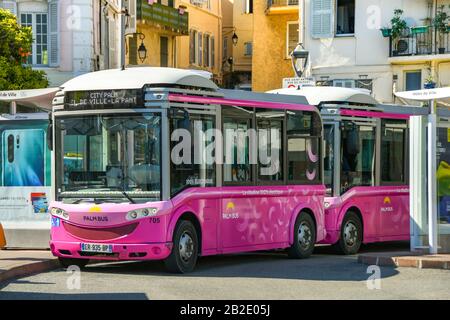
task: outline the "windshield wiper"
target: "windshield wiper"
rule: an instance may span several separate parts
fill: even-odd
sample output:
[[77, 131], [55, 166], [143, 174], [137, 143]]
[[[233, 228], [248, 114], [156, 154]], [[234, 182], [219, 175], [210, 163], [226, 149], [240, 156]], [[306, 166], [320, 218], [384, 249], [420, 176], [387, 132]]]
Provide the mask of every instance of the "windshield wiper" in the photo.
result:
[[124, 196], [125, 197], [130, 201], [130, 203], [134, 204], [136, 203], [133, 199], [133, 198], [128, 195], [126, 191], [122, 190], [121, 191], [121, 192]]

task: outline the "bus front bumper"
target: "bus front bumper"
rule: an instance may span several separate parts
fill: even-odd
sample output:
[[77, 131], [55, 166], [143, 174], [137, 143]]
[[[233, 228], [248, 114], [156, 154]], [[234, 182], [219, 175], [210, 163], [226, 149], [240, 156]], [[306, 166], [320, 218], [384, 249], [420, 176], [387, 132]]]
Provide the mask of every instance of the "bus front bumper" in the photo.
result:
[[171, 242], [163, 243], [129, 244], [111, 243], [100, 243], [98, 244], [112, 246], [112, 252], [108, 253], [90, 252], [82, 251], [82, 242], [50, 241], [50, 248], [53, 255], [58, 257], [67, 258], [101, 260], [162, 260], [166, 258], [170, 255], [173, 245]]

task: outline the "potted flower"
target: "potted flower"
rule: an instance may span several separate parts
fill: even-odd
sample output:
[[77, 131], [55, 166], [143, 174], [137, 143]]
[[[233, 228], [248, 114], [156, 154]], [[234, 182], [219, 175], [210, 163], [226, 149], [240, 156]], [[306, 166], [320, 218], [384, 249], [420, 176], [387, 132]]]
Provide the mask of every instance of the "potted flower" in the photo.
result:
[[434, 89], [436, 87], [436, 83], [433, 78], [432, 75], [430, 75], [425, 79], [424, 88], [427, 89]]
[[395, 9], [394, 12], [394, 16], [391, 20], [391, 35], [394, 46], [393, 55], [396, 56], [398, 51], [397, 46], [398, 42], [398, 38], [404, 34], [406, 29], [407, 29], [407, 25], [406, 21], [402, 18], [403, 13], [403, 9]]
[[441, 54], [445, 53], [444, 40], [444, 36], [448, 34], [449, 33], [448, 24], [450, 17], [445, 10], [445, 5], [440, 5], [433, 20], [433, 25], [435, 29], [435, 30], [439, 35], [439, 46], [438, 50], [439, 54]]
[[392, 29], [388, 27], [383, 27], [385, 28], [381, 28], [380, 30], [382, 33], [383, 37], [387, 37], [386, 38], [391, 36], [391, 33]]

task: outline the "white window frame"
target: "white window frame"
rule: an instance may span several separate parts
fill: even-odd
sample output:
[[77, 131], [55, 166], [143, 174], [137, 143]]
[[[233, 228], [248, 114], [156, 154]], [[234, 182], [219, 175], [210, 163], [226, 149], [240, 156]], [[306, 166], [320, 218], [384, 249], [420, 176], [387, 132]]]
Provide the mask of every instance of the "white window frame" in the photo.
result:
[[[334, 5], [334, 9], [335, 13], [334, 14], [334, 31], [335, 37], [354, 37], [356, 32], [356, 30], [354, 30], [354, 33], [348, 33], [338, 34], [337, 32], [338, 14], [338, 0], [335, 0]], [[355, 22], [354, 20], [355, 26], [354, 26], [356, 29], [356, 0], [355, 1]]]
[[[289, 26], [295, 24], [298, 26], [298, 30], [299, 30], [300, 26], [299, 21], [288, 21], [286, 24], [286, 54], [285, 59], [291, 59], [289, 48], [289, 30], [290, 30]], [[300, 40], [300, 36], [298, 31], [297, 33], [297, 41], [296, 46]], [[294, 48], [295, 50], [295, 47]]]
[[[33, 39], [32, 46], [31, 54], [32, 58], [32, 62], [31, 65], [35, 67], [49, 67], [50, 63], [50, 20], [49, 22], [50, 17], [48, 12], [32, 11], [20, 11], [18, 15], [19, 24], [22, 25], [22, 14], [27, 15], [31, 14], [32, 23], [31, 23]], [[47, 39], [46, 43], [47, 47], [47, 64], [37, 64], [37, 45], [36, 41], [37, 31], [37, 22], [36, 15], [46, 15], [46, 20], [47, 30], [46, 35]], [[42, 51], [41, 54], [42, 56]]]

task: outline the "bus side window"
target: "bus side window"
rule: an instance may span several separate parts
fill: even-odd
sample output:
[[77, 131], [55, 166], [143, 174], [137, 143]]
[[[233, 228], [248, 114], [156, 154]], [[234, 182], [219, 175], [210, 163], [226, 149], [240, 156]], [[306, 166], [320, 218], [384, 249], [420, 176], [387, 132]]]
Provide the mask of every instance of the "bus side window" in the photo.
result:
[[353, 187], [358, 186], [371, 186], [374, 184], [375, 170], [375, 151], [376, 131], [375, 127], [368, 125], [359, 125], [349, 121], [344, 121], [341, 133], [341, 148], [342, 152], [341, 171], [341, 192], [344, 193]]
[[245, 185], [252, 184], [254, 179], [252, 169], [251, 158], [251, 140], [255, 141], [250, 137], [253, 119], [253, 108], [246, 108], [227, 106], [222, 107], [223, 123], [223, 155], [224, 159], [223, 170], [223, 180], [224, 184], [233, 185]]
[[[207, 131], [215, 129], [215, 117], [210, 115], [197, 114], [193, 115], [188, 115], [186, 111], [179, 109], [173, 108], [173, 114], [170, 120], [171, 144], [171, 194], [172, 196], [189, 187], [198, 187], [215, 186], [216, 182], [215, 177], [215, 163], [210, 163], [206, 155], [208, 144], [215, 143]], [[195, 140], [200, 131], [204, 134], [203, 138]], [[198, 154], [201, 150], [204, 153]]]
[[320, 144], [321, 140], [321, 125], [320, 118], [317, 114], [312, 112], [295, 111], [287, 110], [287, 148], [288, 180], [289, 184], [307, 184], [320, 183], [321, 179], [321, 148]]
[[383, 119], [381, 125], [382, 125], [381, 140], [381, 184], [407, 184], [406, 178], [407, 174], [406, 170], [407, 166], [406, 147], [406, 134], [407, 126], [405, 120], [399, 120]]
[[264, 184], [277, 183], [282, 183], [284, 178], [283, 171], [284, 168], [283, 163], [283, 151], [282, 153], [284, 122], [285, 114], [284, 110], [257, 109], [256, 116], [258, 139], [258, 180]]

